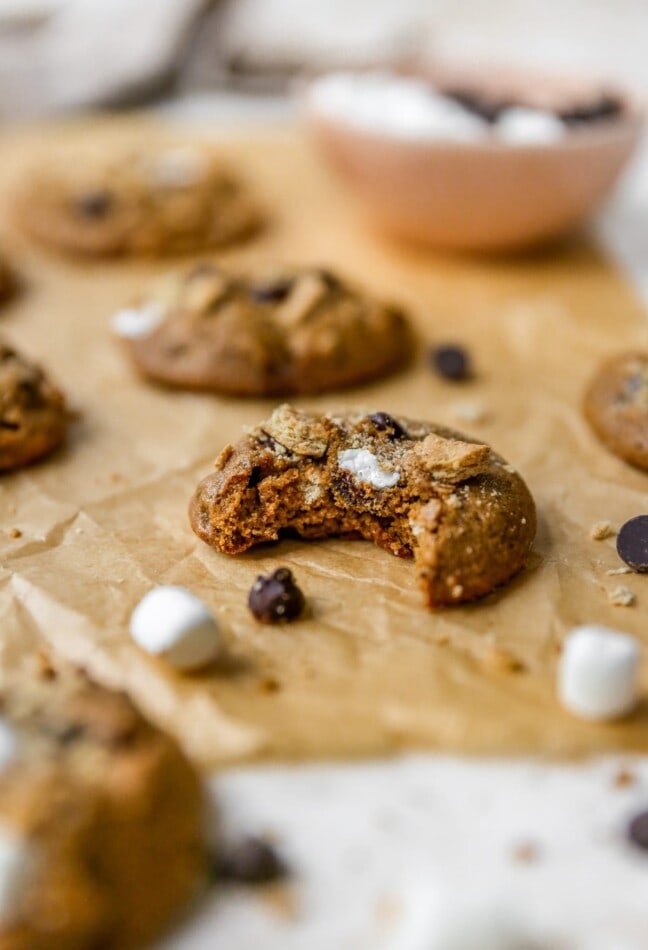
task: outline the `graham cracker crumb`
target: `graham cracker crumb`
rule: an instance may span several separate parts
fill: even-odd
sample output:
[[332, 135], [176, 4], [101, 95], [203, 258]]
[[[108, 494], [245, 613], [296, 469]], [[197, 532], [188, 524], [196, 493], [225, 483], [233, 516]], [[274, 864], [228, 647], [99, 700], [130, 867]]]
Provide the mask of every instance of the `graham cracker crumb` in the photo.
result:
[[512, 856], [515, 861], [526, 864], [534, 863], [539, 859], [540, 853], [539, 847], [536, 843], [529, 841], [521, 842], [514, 847], [512, 851]]
[[626, 767], [621, 767], [614, 777], [613, 783], [616, 788], [624, 788], [636, 784], [637, 780], [636, 774]]
[[20, 529], [14, 527], [9, 530], [9, 534], [10, 538], [14, 539], [18, 539], [22, 537], [23, 533]]
[[521, 671], [525, 668], [523, 662], [509, 650], [496, 644], [492, 643], [487, 646], [481, 655], [481, 662], [485, 669], [494, 672], [512, 673]]
[[611, 522], [607, 520], [596, 521], [591, 527], [589, 532], [591, 540], [601, 541], [613, 536], [616, 532]]
[[621, 606], [626, 607], [634, 605], [636, 601], [636, 596], [630, 589], [621, 585], [619, 585], [608, 591], [608, 599], [613, 606]]

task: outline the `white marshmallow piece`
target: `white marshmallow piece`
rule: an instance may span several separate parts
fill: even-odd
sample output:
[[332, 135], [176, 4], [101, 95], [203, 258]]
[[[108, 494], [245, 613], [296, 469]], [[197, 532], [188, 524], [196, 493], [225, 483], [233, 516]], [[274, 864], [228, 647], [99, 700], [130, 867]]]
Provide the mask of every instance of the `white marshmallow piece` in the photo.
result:
[[544, 110], [521, 107], [511, 107], [502, 111], [495, 125], [495, 132], [498, 137], [505, 142], [512, 145], [546, 145], [553, 144], [561, 140], [565, 136], [566, 128], [560, 118]]
[[209, 163], [207, 157], [197, 149], [189, 147], [178, 147], [163, 151], [154, 161], [152, 167], [152, 175], [156, 183], [164, 187], [175, 188], [189, 187], [204, 178], [207, 173]]
[[0, 828], [0, 923], [7, 924], [13, 922], [18, 915], [20, 905], [25, 889], [30, 883], [34, 876], [37, 865], [37, 859], [34, 847], [29, 841], [15, 830], [3, 824]]
[[474, 141], [488, 135], [488, 125], [479, 117], [469, 112], [453, 100], [437, 93], [423, 80], [377, 71], [362, 73], [332, 73], [311, 84], [309, 100], [312, 108], [322, 115], [366, 131], [378, 133], [405, 140], [436, 140], [460, 142]]
[[117, 335], [126, 339], [136, 339], [145, 337], [151, 334], [164, 319], [166, 314], [163, 304], [157, 301], [152, 300], [138, 308], [124, 308], [113, 315], [111, 322], [112, 330]]
[[564, 643], [558, 671], [558, 696], [563, 706], [574, 715], [587, 720], [602, 721], [618, 718], [630, 712], [636, 704], [638, 697], [638, 678], [640, 655], [638, 643], [633, 637], [596, 625], [585, 625], [577, 628], [569, 634]]
[[348, 449], [339, 453], [337, 462], [340, 468], [351, 473], [356, 480], [367, 483], [378, 489], [383, 489], [393, 487], [398, 483], [400, 475], [398, 471], [387, 471], [380, 466], [377, 456], [365, 449]]
[[18, 744], [16, 733], [9, 723], [4, 719], [0, 718], [0, 772], [15, 758], [17, 750]]
[[148, 653], [164, 659], [172, 667], [181, 671], [190, 671], [198, 669], [215, 660], [220, 651], [221, 639], [218, 624], [206, 605], [186, 588], [169, 585], [156, 587], [147, 593], [134, 610], [130, 622], [130, 632], [135, 642]]

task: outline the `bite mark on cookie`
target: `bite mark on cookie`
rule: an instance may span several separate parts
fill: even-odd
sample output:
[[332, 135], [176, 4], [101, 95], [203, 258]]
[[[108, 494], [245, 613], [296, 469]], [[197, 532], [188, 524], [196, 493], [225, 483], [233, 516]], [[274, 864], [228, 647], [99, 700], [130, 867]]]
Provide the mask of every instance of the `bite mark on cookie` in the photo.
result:
[[442, 427], [378, 413], [316, 416], [283, 406], [234, 447], [228, 446], [216, 462], [216, 472], [201, 482], [191, 504], [191, 522], [196, 533], [209, 544], [228, 554], [237, 554], [258, 543], [277, 540], [287, 528], [304, 538], [344, 536], [365, 538], [399, 556], [414, 557], [418, 582], [430, 607], [463, 602], [485, 595], [524, 567], [535, 532], [535, 507], [522, 478], [487, 446]]

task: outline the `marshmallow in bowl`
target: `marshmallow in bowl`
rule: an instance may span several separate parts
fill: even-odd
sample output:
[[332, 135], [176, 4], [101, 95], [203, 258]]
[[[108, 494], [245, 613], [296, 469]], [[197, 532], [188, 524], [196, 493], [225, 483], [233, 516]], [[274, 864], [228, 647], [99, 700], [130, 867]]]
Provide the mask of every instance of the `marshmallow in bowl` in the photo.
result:
[[434, 91], [425, 81], [383, 72], [363, 73], [332, 73], [314, 82], [310, 88], [309, 101], [312, 108], [322, 115], [367, 131], [381, 133], [403, 139], [434, 139], [461, 142], [477, 140], [488, 134], [488, 126], [481, 118], [469, 112], [453, 100]]
[[36, 853], [32, 844], [17, 831], [3, 824], [0, 828], [0, 925], [13, 923], [18, 913], [25, 888], [29, 886], [33, 878], [37, 863]]
[[220, 651], [221, 641], [218, 624], [206, 605], [190, 591], [178, 586], [169, 585], [157, 587], [148, 592], [133, 611], [130, 622], [130, 632], [135, 642], [145, 651], [163, 659], [176, 669], [183, 671], [196, 670], [215, 660]]
[[503, 110], [498, 117], [494, 130], [499, 139], [509, 144], [516, 145], [535, 145], [552, 144], [561, 140], [565, 136], [566, 127], [560, 118], [545, 110], [523, 107], [511, 107]]
[[569, 634], [564, 643], [558, 671], [558, 696], [564, 707], [581, 718], [594, 721], [603, 721], [620, 717], [630, 712], [636, 704], [638, 697], [638, 678], [640, 655], [639, 646], [633, 637], [596, 625], [585, 625], [577, 628]]
[[165, 308], [160, 302], [152, 300], [139, 307], [124, 308], [115, 313], [111, 321], [112, 330], [116, 335], [126, 339], [135, 339], [147, 336], [154, 331], [159, 324], [165, 319]]

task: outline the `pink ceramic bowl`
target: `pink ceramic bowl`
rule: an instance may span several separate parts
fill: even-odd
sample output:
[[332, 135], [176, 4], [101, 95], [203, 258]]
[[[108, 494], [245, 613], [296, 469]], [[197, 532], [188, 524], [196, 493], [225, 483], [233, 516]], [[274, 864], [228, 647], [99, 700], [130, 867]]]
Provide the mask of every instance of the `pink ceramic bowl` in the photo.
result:
[[[381, 132], [360, 128], [315, 108], [307, 90], [304, 99], [307, 124], [326, 158], [375, 220], [393, 233], [442, 248], [477, 251], [513, 250], [546, 242], [572, 230], [595, 211], [614, 185], [642, 135], [644, 110], [639, 99], [616, 85], [613, 90], [626, 106], [621, 117], [568, 131], [559, 142], [539, 145], [512, 145], [490, 138], [467, 142], [394, 138]], [[435, 81], [459, 86], [472, 83], [473, 87], [506, 95], [513, 90], [539, 105], [587, 88], [585, 81], [499, 71], [495, 79], [490, 71], [487, 80], [472, 73], [449, 74], [447, 70], [432, 77]], [[601, 89], [601, 82], [592, 82], [589, 89]]]

